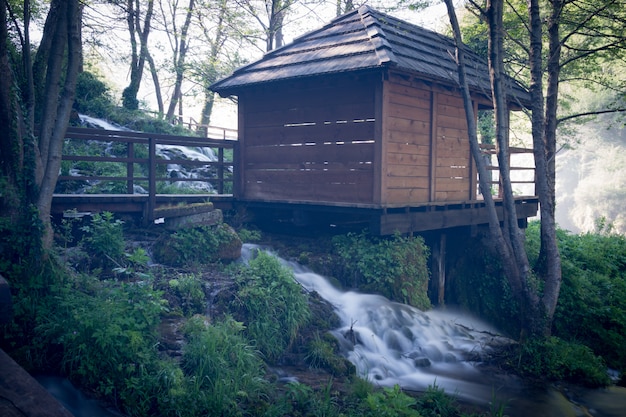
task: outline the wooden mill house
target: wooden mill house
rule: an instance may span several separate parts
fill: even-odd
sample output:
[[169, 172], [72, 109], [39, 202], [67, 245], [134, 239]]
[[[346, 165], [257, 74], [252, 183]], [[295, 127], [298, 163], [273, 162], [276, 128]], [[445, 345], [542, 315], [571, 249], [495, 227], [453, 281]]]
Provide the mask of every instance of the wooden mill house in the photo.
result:
[[[233, 193], [236, 201], [261, 214], [272, 217], [286, 216], [296, 221], [363, 222], [376, 234], [407, 233], [479, 225], [487, 222], [486, 212], [477, 184], [477, 175], [470, 153], [465, 112], [459, 90], [454, 40], [363, 6], [337, 18], [325, 26], [295, 39], [292, 43], [268, 53], [259, 60], [236, 70], [233, 74], [213, 84], [211, 88], [224, 97], [237, 96], [239, 141], [236, 158], [238, 162]], [[468, 63], [467, 71], [475, 111], [491, 108], [491, 93], [487, 63], [467, 49]], [[510, 77], [506, 82], [510, 109], [521, 109], [529, 103], [529, 93]], [[516, 197], [519, 221], [523, 223], [537, 212], [537, 197], [529, 195]]]

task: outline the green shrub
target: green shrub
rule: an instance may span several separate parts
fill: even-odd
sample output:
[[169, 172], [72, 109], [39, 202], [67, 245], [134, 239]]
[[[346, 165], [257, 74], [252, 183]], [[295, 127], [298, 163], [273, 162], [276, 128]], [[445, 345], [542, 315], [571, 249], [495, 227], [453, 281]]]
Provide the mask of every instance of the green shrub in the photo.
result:
[[285, 267], [274, 257], [264, 252], [259, 251], [256, 258], [251, 261], [248, 266], [242, 268], [237, 279], [237, 293], [232, 305], [241, 315], [247, 327], [247, 333], [249, 337], [270, 362], [277, 360], [286, 348], [295, 340], [298, 330], [310, 319], [310, 311], [307, 303], [307, 299], [300, 286], [295, 280], [292, 271]]
[[177, 274], [177, 278], [169, 279], [169, 286], [181, 300], [181, 307], [185, 315], [189, 315], [202, 313], [205, 308], [205, 294], [203, 288], [203, 284], [200, 278], [195, 274]]
[[[609, 366], [616, 369], [626, 369], [626, 350], [622, 347], [626, 346], [626, 237], [606, 232], [595, 233], [573, 234], [559, 229], [558, 238], [562, 261], [562, 284], [553, 324], [553, 334], [564, 340], [581, 343], [593, 349], [594, 353], [603, 357]], [[539, 250], [539, 225], [535, 222], [530, 224], [527, 232], [530, 258], [535, 261]]]
[[263, 380], [264, 364], [254, 349], [243, 336], [244, 325], [228, 317], [223, 321], [209, 324], [201, 317], [196, 316], [189, 320], [184, 329], [188, 339], [182, 359], [182, 367], [189, 379], [186, 407], [176, 410], [183, 416], [211, 415], [220, 416], [239, 416], [243, 414], [243, 408], [257, 402], [267, 394], [267, 383]]
[[124, 254], [125, 243], [123, 233], [123, 222], [118, 219], [114, 219], [112, 212], [97, 213], [92, 216], [90, 224], [81, 228], [85, 234], [82, 240], [83, 244], [90, 253], [93, 265], [100, 267], [105, 266], [119, 266]]
[[412, 305], [423, 310], [430, 308], [430, 302], [427, 295], [429, 275], [428, 263], [429, 251], [421, 237], [404, 237], [397, 235], [389, 239], [377, 238], [363, 234], [352, 234], [338, 236], [333, 239], [334, 246], [340, 257], [344, 272], [343, 281], [367, 292], [373, 292], [381, 294], [392, 300]]
[[306, 347], [306, 353], [304, 360], [311, 368], [316, 369], [320, 368], [326, 370], [335, 376], [347, 376], [355, 374], [354, 365], [341, 356], [338, 341], [331, 333], [325, 333], [322, 337], [316, 332], [313, 337], [308, 343]]
[[83, 277], [69, 284], [57, 294], [56, 304], [44, 322], [38, 326], [38, 337], [46, 341], [49, 346], [58, 346], [62, 347], [61, 367], [64, 373], [84, 388], [94, 391], [113, 401], [121, 400], [129, 407], [139, 407], [135, 396], [140, 394], [132, 381], [144, 380], [146, 373], [152, 372], [157, 361], [156, 340], [160, 315], [165, 306], [162, 293], [153, 289], [151, 282], [145, 281], [138, 283], [122, 283], [114, 281], [100, 281], [96, 278]]
[[556, 337], [552, 337], [545, 340], [529, 340], [521, 345], [517, 356], [510, 360], [518, 362], [512, 364], [522, 375], [543, 380], [563, 380], [594, 387], [607, 385], [609, 380], [605, 363], [601, 358], [593, 354], [591, 349], [579, 343], [568, 342]]
[[111, 112], [114, 106], [113, 100], [110, 94], [108, 86], [94, 74], [88, 71], [84, 71], [78, 74], [75, 98], [74, 107], [79, 113], [88, 114], [95, 117], [107, 117]]
[[370, 415], [378, 417], [421, 417], [420, 412], [416, 409], [417, 403], [415, 399], [401, 391], [400, 386], [396, 385], [392, 388], [387, 388], [368, 395], [366, 401], [370, 411]]
[[427, 390], [417, 399], [417, 407], [421, 415], [425, 417], [451, 417], [459, 415], [460, 413], [458, 405], [455, 399], [449, 395], [445, 393], [444, 389], [441, 388], [435, 383], [428, 386]]

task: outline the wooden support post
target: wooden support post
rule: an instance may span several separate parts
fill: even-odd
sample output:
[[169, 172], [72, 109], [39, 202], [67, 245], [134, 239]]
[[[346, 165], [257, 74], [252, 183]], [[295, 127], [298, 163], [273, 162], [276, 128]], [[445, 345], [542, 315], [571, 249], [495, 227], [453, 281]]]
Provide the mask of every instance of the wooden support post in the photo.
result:
[[224, 194], [224, 148], [219, 146], [218, 151], [218, 194]]
[[437, 303], [439, 306], [443, 306], [445, 302], [445, 286], [446, 268], [445, 264], [446, 256], [446, 234], [442, 231], [439, 236], [439, 239], [435, 239], [432, 250], [433, 263], [432, 272], [432, 278], [435, 282], [434, 288], [437, 292]]
[[130, 160], [127, 163], [127, 174], [126, 172], [127, 180], [127, 194], [134, 194], [134, 179], [133, 181], [134, 173], [134, 164], [132, 160], [134, 159], [134, 144], [131, 140], [127, 144], [128, 148], [127, 149], [127, 158]]
[[144, 216], [144, 223], [148, 224], [154, 221], [154, 211], [156, 207], [156, 141], [152, 136], [149, 140], [149, 189], [148, 204], [146, 216]]

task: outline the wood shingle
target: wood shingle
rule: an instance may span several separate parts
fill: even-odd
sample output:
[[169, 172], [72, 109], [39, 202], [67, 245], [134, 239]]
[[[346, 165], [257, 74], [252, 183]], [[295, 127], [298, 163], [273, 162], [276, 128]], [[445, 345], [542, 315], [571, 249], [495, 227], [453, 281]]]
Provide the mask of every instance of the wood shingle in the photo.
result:
[[[223, 96], [237, 94], [241, 89], [252, 85], [298, 78], [360, 71], [386, 67], [408, 72], [422, 79], [456, 87], [458, 83], [458, 75], [455, 60], [455, 45], [453, 39], [377, 11], [367, 6], [362, 7], [337, 18], [321, 28], [296, 38], [292, 43], [267, 53], [259, 60], [240, 68], [212, 85], [211, 89]], [[487, 63], [478, 55], [466, 48], [468, 81], [472, 90], [490, 96], [490, 83]], [[528, 105], [530, 98], [527, 90], [511, 78], [506, 78], [510, 101], [522, 106]]]

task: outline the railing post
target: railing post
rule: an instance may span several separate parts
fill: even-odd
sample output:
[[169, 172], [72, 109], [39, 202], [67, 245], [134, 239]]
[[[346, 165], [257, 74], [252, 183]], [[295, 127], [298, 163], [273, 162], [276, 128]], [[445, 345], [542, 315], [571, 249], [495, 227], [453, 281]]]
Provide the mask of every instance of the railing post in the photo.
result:
[[[127, 194], [134, 194], [134, 165], [133, 161], [127, 161], [127, 174], [126, 172], [127, 179]], [[127, 144], [127, 159], [134, 159], [134, 143], [130, 140]]]
[[224, 149], [222, 145], [218, 149], [218, 193], [220, 194], [224, 194]]
[[149, 179], [148, 177], [149, 184], [148, 209], [148, 222], [153, 222], [154, 218], [154, 211], [156, 207], [156, 141], [153, 137], [149, 137]]

